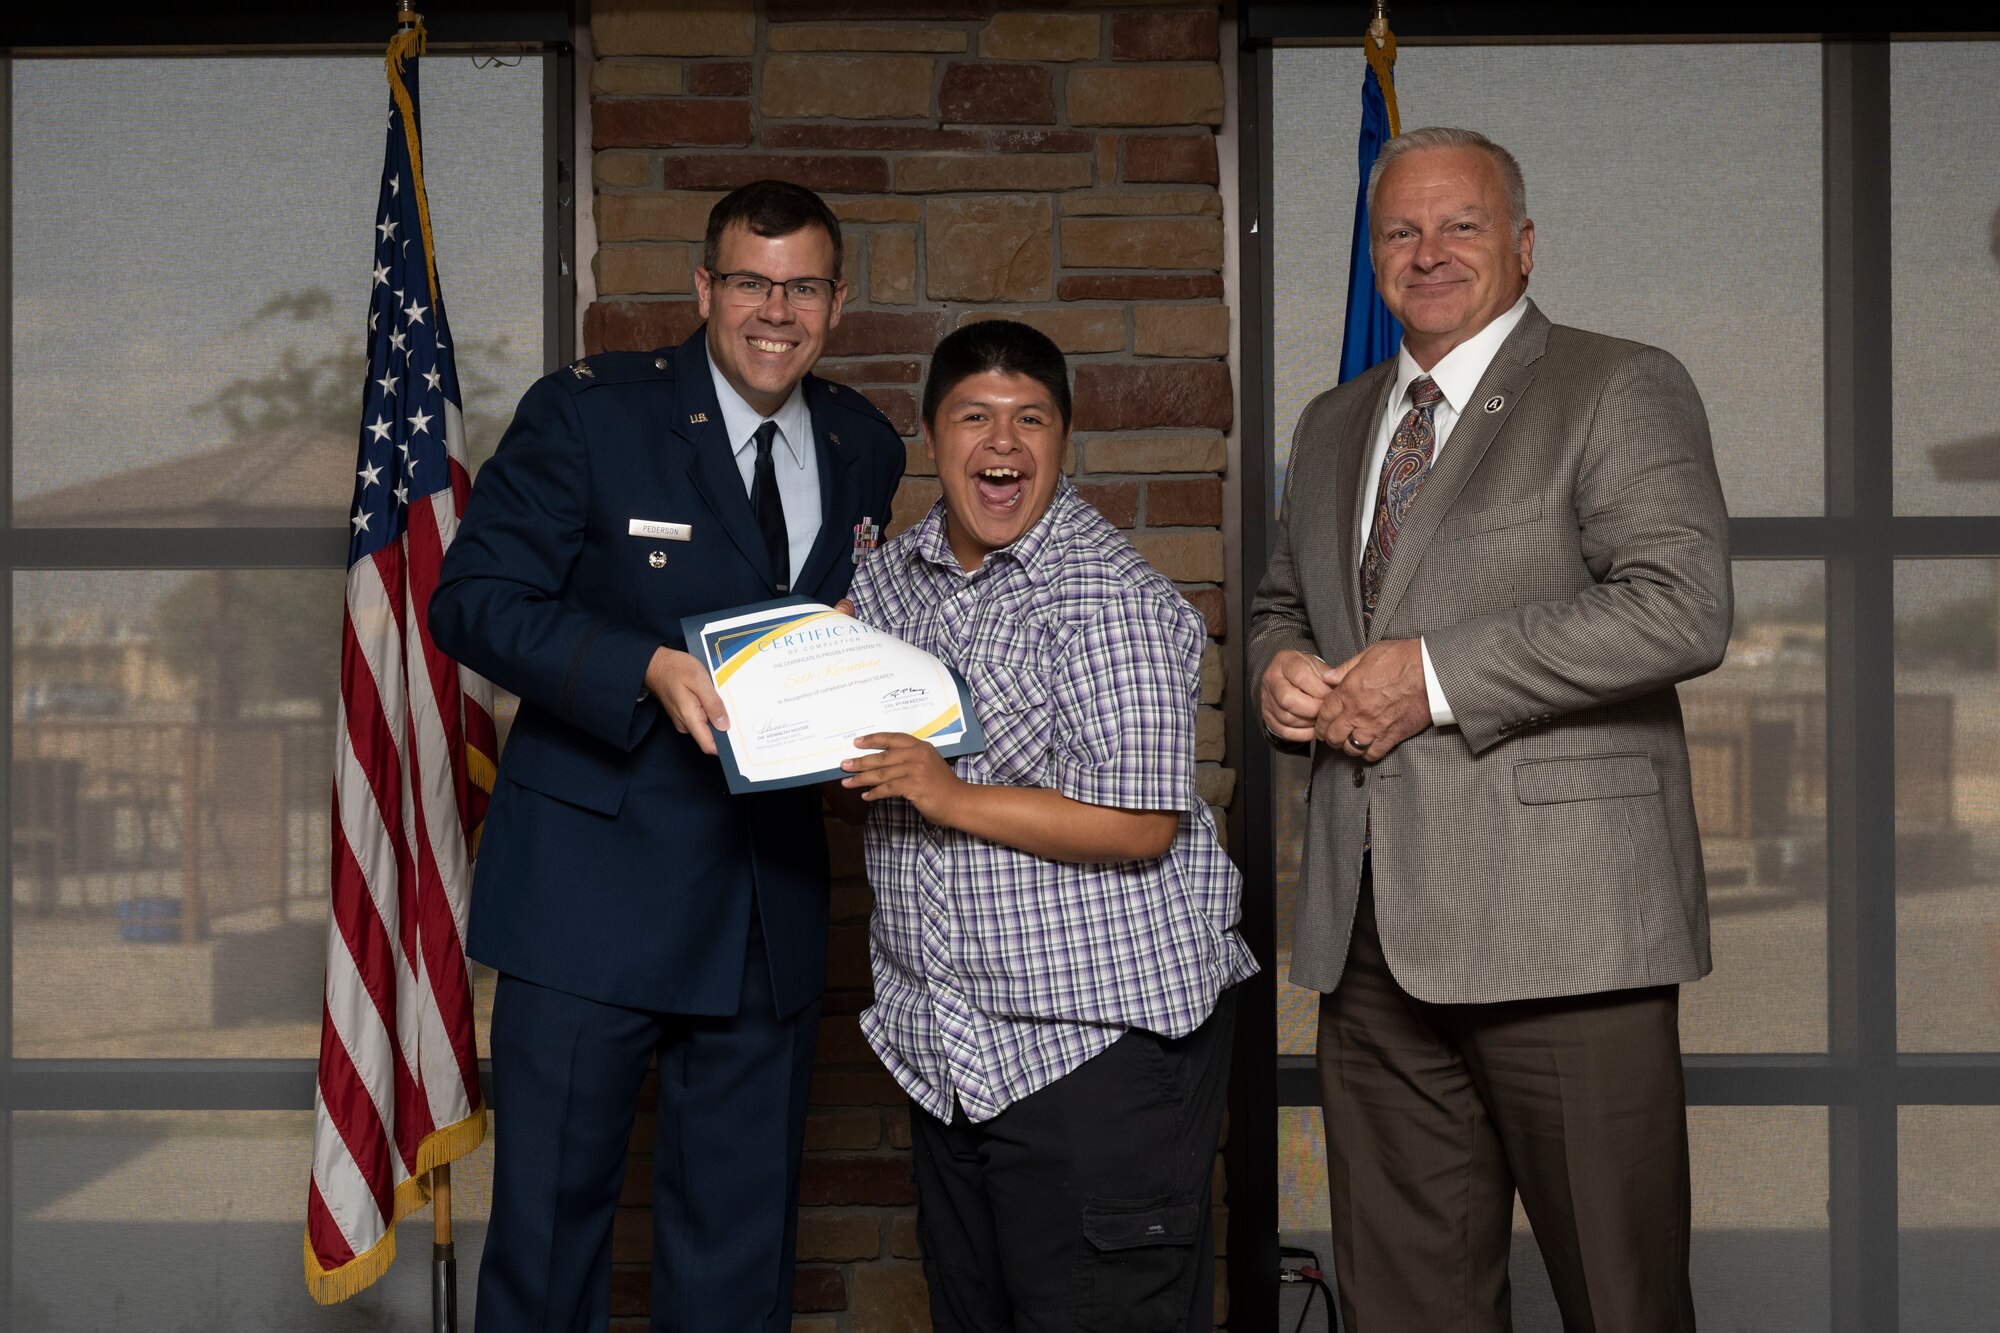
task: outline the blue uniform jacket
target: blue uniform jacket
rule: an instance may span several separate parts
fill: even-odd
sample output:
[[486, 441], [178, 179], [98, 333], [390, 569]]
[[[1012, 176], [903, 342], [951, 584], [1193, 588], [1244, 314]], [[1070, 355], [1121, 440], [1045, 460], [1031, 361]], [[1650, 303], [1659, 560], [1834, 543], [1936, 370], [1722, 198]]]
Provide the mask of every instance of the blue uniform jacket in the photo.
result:
[[[655, 647], [684, 648], [681, 618], [770, 599], [774, 576], [718, 408], [702, 330], [675, 349], [597, 355], [547, 376], [528, 391], [495, 456], [482, 467], [429, 608], [429, 625], [438, 646], [522, 699], [500, 765], [474, 877], [468, 950], [475, 959], [538, 984], [614, 1004], [685, 1014], [731, 1015], [738, 1005], [753, 895], [761, 917], [780, 1014], [797, 1012], [824, 988], [828, 865], [816, 787], [732, 798], [717, 759], [703, 754], [641, 689]], [[856, 391], [809, 376], [804, 383], [819, 458], [821, 530], [793, 591], [830, 604], [848, 590], [856, 523], [887, 524], [906, 454], [883, 414]], [[688, 525], [688, 541], [629, 535], [632, 518]]]

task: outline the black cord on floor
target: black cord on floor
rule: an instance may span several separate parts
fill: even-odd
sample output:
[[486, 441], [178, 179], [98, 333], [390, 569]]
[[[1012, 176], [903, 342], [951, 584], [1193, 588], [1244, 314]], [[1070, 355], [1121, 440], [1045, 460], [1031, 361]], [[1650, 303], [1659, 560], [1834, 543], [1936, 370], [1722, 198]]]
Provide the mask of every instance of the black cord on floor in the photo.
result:
[[[1335, 1333], [1336, 1324], [1334, 1295], [1327, 1283], [1316, 1252], [1298, 1247], [1280, 1246], [1280, 1258], [1279, 1281], [1284, 1284], [1307, 1283], [1310, 1289], [1292, 1333], [1302, 1333], [1315, 1295], [1324, 1296], [1324, 1327], [1327, 1333]], [[1282, 1261], [1287, 1259], [1298, 1259], [1307, 1261], [1287, 1268]]]

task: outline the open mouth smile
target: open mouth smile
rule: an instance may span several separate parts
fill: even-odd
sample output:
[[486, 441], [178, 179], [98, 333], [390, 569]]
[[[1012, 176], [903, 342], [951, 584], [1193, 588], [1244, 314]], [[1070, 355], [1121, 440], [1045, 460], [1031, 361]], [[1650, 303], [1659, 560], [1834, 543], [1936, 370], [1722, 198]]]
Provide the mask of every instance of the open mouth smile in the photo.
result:
[[755, 350], [766, 353], [779, 354], [787, 353], [795, 347], [795, 343], [785, 342], [751, 336], [746, 338], [746, 342]]
[[1007, 467], [988, 467], [974, 474], [975, 489], [982, 504], [990, 509], [1008, 511], [1017, 508], [1026, 491], [1023, 475], [1018, 469]]

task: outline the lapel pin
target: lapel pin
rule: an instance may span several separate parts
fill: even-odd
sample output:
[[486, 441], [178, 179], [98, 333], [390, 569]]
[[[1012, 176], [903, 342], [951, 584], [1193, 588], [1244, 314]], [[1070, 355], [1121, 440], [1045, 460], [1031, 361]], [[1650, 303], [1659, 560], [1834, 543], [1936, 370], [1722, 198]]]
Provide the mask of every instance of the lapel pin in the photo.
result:
[[688, 420], [690, 425], [705, 424], [708, 420], [706, 413], [698, 413], [690, 414]]
[[1483, 405], [1483, 410], [1489, 414], [1498, 413], [1505, 405], [1505, 397], [1496, 395], [1488, 399]]
[[648, 562], [651, 567], [656, 570], [665, 568], [668, 562], [668, 558], [665, 552], [660, 550], [653, 550], [648, 557]]
[[829, 434], [830, 442], [836, 446], [840, 444], [840, 441], [838, 435], [830, 432]]
[[577, 379], [594, 378], [594, 372], [586, 361], [578, 361], [571, 368], [573, 374]]

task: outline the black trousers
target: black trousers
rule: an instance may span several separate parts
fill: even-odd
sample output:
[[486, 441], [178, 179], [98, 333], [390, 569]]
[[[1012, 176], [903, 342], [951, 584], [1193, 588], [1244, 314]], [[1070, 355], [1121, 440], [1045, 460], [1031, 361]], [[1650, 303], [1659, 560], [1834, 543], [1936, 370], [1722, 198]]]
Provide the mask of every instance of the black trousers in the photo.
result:
[[959, 1108], [948, 1125], [913, 1105], [913, 1167], [919, 1195], [919, 1225], [934, 1326], [938, 1333], [1179, 1333], [1213, 1326], [1214, 1282], [1211, 1185], [1227, 1086], [1235, 995], [1229, 989], [1200, 1027], [1175, 1041], [1134, 1029], [1097, 1056], [984, 1123], [971, 1123]]
[[1366, 870], [1345, 972], [1337, 989], [1321, 998], [1318, 1057], [1325, 1117], [1335, 1266], [1344, 1327], [1351, 1333], [1505, 1333], [1511, 1326], [1508, 1268], [1513, 1202], [1517, 1189], [1545, 1261], [1566, 1333], [1692, 1333], [1695, 1327], [1688, 1264], [1690, 1221], [1689, 1165], [1675, 986], [1485, 1004], [1432, 1004], [1407, 994], [1392, 975], [1377, 933], [1372, 885]]

